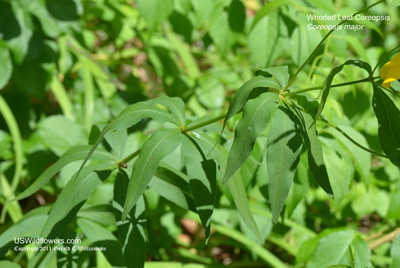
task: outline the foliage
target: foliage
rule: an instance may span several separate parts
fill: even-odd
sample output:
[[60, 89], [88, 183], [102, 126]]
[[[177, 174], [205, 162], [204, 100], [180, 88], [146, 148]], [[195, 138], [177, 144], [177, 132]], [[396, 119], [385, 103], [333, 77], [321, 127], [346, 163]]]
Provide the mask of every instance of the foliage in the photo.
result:
[[[0, 201], [2, 205], [0, 245], [0, 267], [277, 267], [395, 267], [399, 265], [400, 175], [400, 128], [398, 58], [399, 2], [310, 1], [212, 0], [88, 0], [53, 1], [1, 0], [0, 6]], [[343, 15], [360, 14], [375, 16], [387, 14], [392, 19], [385, 21], [360, 21], [363, 31], [339, 30], [326, 31], [308, 30], [308, 14], [335, 14], [341, 11]], [[72, 250], [75, 246], [104, 248], [108, 250]], [[355, 21], [343, 21], [338, 24], [357, 25]], [[21, 243], [23, 237], [40, 240]], [[54, 239], [49, 244], [39, 239]], [[383, 77], [376, 76], [379, 68]]]

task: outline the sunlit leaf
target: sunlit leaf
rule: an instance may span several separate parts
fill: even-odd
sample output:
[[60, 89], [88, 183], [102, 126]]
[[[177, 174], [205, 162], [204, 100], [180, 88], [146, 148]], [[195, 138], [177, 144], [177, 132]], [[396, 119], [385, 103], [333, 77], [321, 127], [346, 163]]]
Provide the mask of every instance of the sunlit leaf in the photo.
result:
[[279, 84], [277, 82], [274, 78], [268, 78], [261, 76], [256, 76], [245, 82], [239, 89], [235, 94], [232, 100], [227, 113], [224, 124], [225, 125], [230, 118], [241, 110], [247, 101], [251, 92], [255, 89], [260, 87], [264, 88], [268, 88], [270, 87], [275, 88], [279, 88]]
[[[298, 111], [295, 111], [301, 123], [301, 133], [306, 144], [308, 148], [308, 154], [309, 166], [312, 174], [315, 179], [318, 183], [330, 197], [333, 197], [333, 193], [324, 161], [322, 147], [318, 139], [316, 127], [313, 123], [313, 118], [310, 114]], [[312, 114], [316, 107], [316, 102], [309, 102], [305, 96], [298, 96], [298, 103], [308, 112]]]
[[170, 14], [172, 13], [173, 9], [173, 0], [165, 0], [161, 1], [157, 0], [138, 0], [138, 6], [141, 13], [148, 25], [149, 30], [153, 30], [162, 22], [167, 19]]
[[[41, 188], [52, 178], [65, 166], [68, 164], [76, 161], [85, 159], [85, 158], [91, 149], [92, 146], [86, 145], [84, 146], [78, 146], [69, 150], [62, 155], [59, 160], [41, 174], [39, 178], [38, 178], [26, 189], [15, 198], [16, 200], [20, 200], [25, 198], [35, 193]], [[97, 160], [110, 161], [110, 165], [113, 158], [108, 152], [103, 149], [99, 149], [93, 152], [92, 160]]]
[[124, 220], [129, 212], [143, 193], [154, 174], [155, 171], [160, 161], [166, 156], [174, 151], [182, 141], [182, 134], [180, 130], [168, 129], [167, 130], [159, 131], [153, 134], [145, 143], [142, 147], [138, 159], [135, 161], [129, 185], [124, 209], [123, 218]]
[[275, 113], [272, 119], [269, 133], [267, 139], [267, 162], [269, 182], [268, 189], [273, 218], [273, 223], [277, 223], [280, 214], [282, 210], [292, 184], [296, 168], [299, 161], [302, 147], [302, 140], [299, 131], [299, 124], [298, 120], [290, 109], [281, 105]]
[[277, 94], [268, 92], [263, 94], [256, 98], [247, 102], [244, 108], [243, 116], [236, 128], [234, 141], [228, 157], [227, 169], [224, 176], [223, 182], [226, 183], [230, 178], [242, 165], [251, 153], [253, 149], [256, 139], [267, 126], [269, 123], [271, 117], [275, 112], [278, 106], [279, 98]]
[[111, 166], [104, 164], [94, 164], [84, 168], [77, 178], [74, 180], [70, 180], [59, 196], [51, 211], [47, 220], [42, 227], [41, 237], [50, 238], [54, 238], [64, 231], [67, 225], [71, 222], [90, 195], [98, 186], [112, 175], [111, 170], [107, 170]]

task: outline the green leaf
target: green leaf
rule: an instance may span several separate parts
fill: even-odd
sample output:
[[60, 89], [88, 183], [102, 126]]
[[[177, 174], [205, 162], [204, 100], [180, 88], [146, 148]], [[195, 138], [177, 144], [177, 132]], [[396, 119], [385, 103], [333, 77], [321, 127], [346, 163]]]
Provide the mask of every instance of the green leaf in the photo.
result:
[[230, 26], [229, 21], [229, 17], [228, 13], [221, 9], [210, 21], [209, 34], [213, 41], [220, 50], [220, 54], [224, 55], [232, 45], [236, 43], [239, 36], [238, 33], [233, 31]]
[[391, 8], [397, 7], [400, 6], [400, 0], [389, 0], [389, 4], [388, 7]]
[[349, 265], [329, 265], [331, 266], [327, 266], [326, 268], [353, 268]]
[[[3, 39], [5, 40], [13, 55], [13, 59], [14, 59], [16, 63], [21, 64], [24, 60], [29, 50], [29, 44], [31, 39], [33, 35], [33, 32], [31, 28], [32, 24], [32, 17], [27, 13], [24, 10], [19, 4], [21, 3], [11, 2], [11, 4], [7, 3], [1, 4], [0, 11], [0, 25], [8, 25], [7, 30], [5, 31]], [[2, 21], [4, 17], [5, 21]]]
[[167, 19], [170, 14], [172, 13], [173, 9], [173, 0], [165, 0], [161, 1], [157, 0], [138, 0], [138, 7], [141, 14], [144, 18], [147, 23], [149, 30], [153, 30], [162, 22]]
[[273, 11], [283, 5], [284, 5], [288, 4], [292, 2], [292, 0], [282, 0], [280, 1], [272, 1], [262, 7], [257, 13], [253, 21], [251, 29], [252, 28], [254, 28], [260, 20]]
[[400, 190], [396, 190], [396, 192], [395, 192], [391, 195], [390, 202], [386, 218], [389, 219], [400, 219]]
[[[304, 141], [308, 148], [308, 154], [309, 166], [314, 178], [317, 182], [332, 199], [334, 196], [324, 161], [322, 146], [319, 140], [318, 141], [316, 126], [313, 119], [311, 115], [300, 111], [295, 111], [301, 123], [301, 133], [303, 137]], [[308, 112], [312, 113], [315, 108], [315, 102], [309, 102], [305, 96], [301, 96], [299, 95], [297, 99], [299, 104]]]
[[391, 162], [398, 167], [400, 167], [400, 111], [391, 99], [378, 87], [374, 85], [373, 103], [372, 103], [374, 111], [378, 121], [378, 131], [380, 144], [383, 151], [388, 157]]
[[[112, 150], [114, 155], [115, 155], [116, 159], [121, 160], [124, 154], [124, 151], [128, 135], [126, 129], [119, 129], [117, 130], [108, 132], [105, 136], [105, 138]], [[96, 129], [92, 127], [92, 130]]]
[[[336, 151], [331, 147], [330, 147], [328, 142], [324, 148], [324, 158], [329, 178], [333, 178], [331, 184], [333, 192], [335, 199], [335, 201], [339, 203], [346, 195], [350, 189], [350, 177], [348, 173], [348, 169], [347, 164], [344, 159], [340, 158]], [[321, 141], [329, 141], [329, 139], [324, 139]]]
[[46, 146], [58, 156], [60, 156], [68, 150], [74, 146], [83, 145], [86, 140], [86, 135], [85, 130], [82, 125], [75, 122], [70, 121], [65, 117], [61, 115], [53, 115], [41, 120], [37, 127], [37, 131], [43, 142]]
[[165, 164], [160, 164], [157, 168], [155, 173], [148, 186], [152, 189], [158, 194], [171, 202], [181, 207], [186, 210], [196, 211], [193, 198], [187, 176], [183, 173]]
[[127, 220], [123, 221], [122, 218], [123, 209], [129, 182], [129, 178], [125, 172], [119, 172], [116, 178], [114, 186], [114, 201], [113, 199], [114, 214], [117, 222], [119, 242], [122, 245], [123, 257], [128, 268], [142, 268], [146, 259], [146, 236], [145, 232], [146, 228], [146, 220], [144, 199], [140, 198], [134, 207], [129, 213]]
[[112, 206], [108, 204], [104, 204], [100, 205], [97, 205], [86, 207], [80, 210], [78, 214], [77, 213], [78, 218], [83, 218], [96, 222], [105, 226], [115, 225], [115, 219]]
[[267, 156], [266, 158], [268, 171], [269, 183], [268, 189], [274, 224], [278, 221], [279, 217], [292, 184], [298, 162], [299, 162], [302, 145], [302, 140], [300, 135], [298, 132], [299, 125], [298, 120], [295, 116], [292, 111], [285, 107], [280, 106], [275, 113], [272, 119], [269, 133], [267, 139]]
[[21, 221], [13, 225], [5, 231], [0, 235], [0, 257], [2, 257], [6, 254], [8, 249], [10, 249], [14, 246], [25, 246], [26, 244], [22, 245], [14, 243], [14, 238], [21, 238], [25, 237], [38, 238], [40, 237], [40, 232], [43, 224], [47, 219], [49, 215], [36, 215], [26, 218], [22, 219]]
[[162, 96], [155, 99], [150, 99], [147, 103], [151, 105], [161, 105], [167, 108], [171, 113], [177, 120], [177, 126], [184, 126], [186, 122], [185, 105], [181, 98], [176, 97], [172, 97]]
[[208, 19], [212, 13], [214, 6], [214, 2], [216, 1], [210, 0], [204, 0], [200, 1], [196, 0], [191, 0], [191, 2], [195, 11], [195, 13], [196, 23], [198, 28], [202, 26]]
[[[121, 129], [126, 129], [136, 124], [141, 120], [145, 118], [152, 118], [159, 121], [164, 122], [169, 122], [178, 126], [181, 126], [176, 118], [166, 111], [160, 108], [149, 105], [145, 103], [135, 103], [125, 109], [110, 123], [104, 128], [97, 140], [94, 144], [84, 160], [77, 174], [78, 176], [80, 171], [86, 163], [92, 154], [99, 145], [103, 139], [106, 134], [110, 131]], [[152, 105], [156, 104], [156, 100], [152, 100]]]
[[106, 249], [101, 253], [103, 253], [111, 265], [114, 266], [121, 267], [126, 265], [123, 256], [121, 245], [113, 234], [107, 229], [101, 225], [92, 221], [84, 219], [78, 219], [77, 222], [78, 225], [87, 238], [98, 247], [103, 247]]
[[311, 259], [306, 266], [308, 268], [315, 268], [326, 267], [326, 265], [334, 265], [338, 263], [347, 265], [351, 265], [351, 260], [349, 248], [351, 247], [354, 251], [355, 255], [355, 268], [364, 268], [370, 266], [370, 251], [367, 243], [357, 233], [352, 230], [346, 230], [344, 231], [338, 231], [330, 234], [320, 239], [317, 247]]
[[[262, 242], [263, 240], [256, 223], [250, 210], [245, 187], [243, 181], [239, 172], [234, 174], [232, 179], [227, 183], [240, 216], [244, 222], [260, 241]], [[226, 160], [228, 157], [228, 153], [225, 148], [220, 145], [218, 145], [214, 148], [216, 141], [204, 134], [199, 136], [201, 137], [191, 135], [195, 140], [196, 138], [197, 143], [204, 152], [209, 152], [211, 158], [215, 160], [219, 166], [221, 170], [226, 170]]]
[[302, 24], [294, 30], [291, 36], [291, 42], [290, 46], [291, 56], [294, 62], [298, 67], [302, 65], [308, 57], [318, 45], [319, 40], [321, 40], [321, 36], [318, 31], [315, 31], [307, 29], [305, 24]]
[[102, 163], [103, 164], [94, 164], [84, 168], [76, 179], [71, 179], [58, 197], [53, 207], [50, 212], [47, 220], [44, 225], [41, 233], [41, 237], [50, 238], [54, 238], [58, 236], [74, 218], [87, 199], [96, 188], [112, 175], [112, 172], [108, 169], [111, 165]]
[[273, 78], [275, 78], [279, 86], [279, 87], [275, 88], [281, 90], [285, 88], [288, 83], [290, 75], [289, 74], [289, 70], [287, 65], [284, 66], [263, 68], [257, 71], [260, 72], [265, 72], [271, 75], [272, 75]]
[[0, 89], [2, 89], [8, 82], [11, 76], [12, 70], [12, 63], [9, 51], [7, 47], [5, 46], [3, 42], [0, 42]]
[[236, 127], [235, 136], [232, 147], [229, 154], [226, 172], [224, 176], [223, 183], [226, 183], [235, 172], [241, 167], [252, 151], [257, 138], [268, 125], [271, 117], [275, 112], [278, 107], [279, 99], [278, 94], [267, 92], [254, 99], [247, 102], [244, 108], [243, 116]]
[[200, 218], [205, 231], [207, 241], [210, 235], [211, 218], [213, 213], [216, 194], [216, 172], [217, 166], [213, 159], [207, 159], [206, 154], [192, 137], [186, 136], [183, 142], [182, 151], [183, 149], [184, 160], [188, 175], [191, 190], [194, 200], [196, 206], [196, 210]]
[[9, 261], [4, 260], [0, 261], [0, 267], [5, 268], [20, 268], [21, 266], [16, 263]]
[[348, 65], [352, 65], [363, 69], [367, 71], [368, 75], [372, 75], [372, 71], [371, 66], [367, 63], [363, 61], [350, 59], [351, 60], [348, 60], [343, 64], [336, 67], [332, 69], [325, 81], [324, 86], [322, 90], [322, 94], [320, 104], [317, 113], [315, 114], [315, 118], [314, 120], [315, 122], [320, 115], [321, 114], [327, 100], [332, 82], [335, 76], [342, 70], [344, 66]]
[[390, 268], [395, 268], [400, 267], [400, 235], [397, 235], [393, 243], [391, 248], [390, 253], [392, 260], [392, 262]]
[[232, 0], [231, 4], [230, 4], [228, 12], [230, 29], [234, 32], [241, 33], [244, 29], [246, 16], [245, 11], [245, 7], [242, 2], [243, 1], [237, 0]]
[[273, 65], [274, 61], [280, 56], [287, 44], [287, 34], [288, 36], [287, 28], [281, 16], [274, 12], [269, 14], [268, 16], [264, 16], [254, 27], [251, 31], [249, 35], [249, 48], [251, 56], [254, 62], [261, 68]]
[[[84, 145], [86, 146], [78, 146], [69, 150], [61, 156], [59, 160], [47, 169], [26, 189], [15, 198], [15, 200], [20, 200], [32, 195], [40, 189], [64, 167], [68, 164], [76, 161], [85, 159], [85, 158], [90, 151], [92, 146]], [[94, 152], [92, 160], [101, 160], [105, 161], [109, 160], [113, 160], [112, 156], [108, 152], [103, 149], [99, 149]]]
[[[368, 190], [369, 184], [369, 179], [371, 167], [371, 154], [360, 148], [346, 138], [342, 134], [338, 134], [336, 130], [330, 128], [325, 130], [333, 136], [340, 144], [349, 155], [353, 161], [354, 165], [364, 184]], [[339, 126], [342, 130], [363, 146], [368, 147], [368, 143], [363, 135], [354, 129], [348, 126]]]
[[275, 88], [279, 88], [279, 84], [277, 82], [274, 78], [268, 78], [261, 76], [256, 76], [245, 82], [238, 90], [233, 97], [226, 116], [224, 124], [224, 128], [230, 118], [241, 110], [247, 101], [251, 92], [256, 88], [261, 88], [259, 87], [268, 88], [270, 87]]
[[175, 150], [182, 141], [182, 134], [180, 130], [168, 129], [167, 130], [159, 131], [153, 134], [144, 144], [141, 149], [140, 155], [134, 164], [125, 204], [124, 209], [123, 218], [124, 220], [129, 212], [143, 193], [154, 174], [155, 171], [160, 161]]

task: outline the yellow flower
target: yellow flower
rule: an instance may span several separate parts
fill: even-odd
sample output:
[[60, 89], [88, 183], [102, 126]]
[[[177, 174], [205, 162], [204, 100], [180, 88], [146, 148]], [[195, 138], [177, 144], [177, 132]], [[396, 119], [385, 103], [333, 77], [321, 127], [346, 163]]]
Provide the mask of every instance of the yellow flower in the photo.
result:
[[390, 87], [392, 82], [397, 80], [400, 79], [400, 53], [398, 53], [395, 57], [384, 65], [380, 70], [380, 75], [383, 80], [384, 80], [382, 84], [383, 87], [388, 88]]

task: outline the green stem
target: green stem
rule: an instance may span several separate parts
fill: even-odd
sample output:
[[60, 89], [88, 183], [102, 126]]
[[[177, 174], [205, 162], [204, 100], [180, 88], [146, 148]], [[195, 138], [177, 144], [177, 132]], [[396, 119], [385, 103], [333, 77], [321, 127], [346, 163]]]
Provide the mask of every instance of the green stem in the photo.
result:
[[0, 94], [0, 113], [3, 117], [5, 121], [10, 132], [12, 138], [13, 146], [15, 157], [15, 169], [11, 185], [10, 191], [7, 193], [3, 193], [4, 197], [10, 196], [14, 194], [19, 184], [23, 167], [23, 161], [24, 155], [21, 134], [17, 121], [14, 116], [10, 108], [4, 98]]
[[239, 242], [244, 245], [247, 249], [251, 249], [251, 251], [255, 253], [262, 259], [272, 267], [277, 268], [285, 268], [289, 267], [268, 250], [251, 240], [238, 231], [228, 227], [215, 224], [211, 227], [217, 232], [221, 234], [229, 237]]
[[125, 158], [117, 163], [118, 167], [122, 167], [126, 168], [126, 163], [127, 163], [138, 155], [139, 155], [140, 151], [140, 149], [138, 149], [138, 150], [129, 155]]
[[183, 133], [196, 129], [203, 127], [218, 121], [225, 118], [226, 116], [226, 114], [222, 114], [218, 116], [205, 121], [182, 129], [182, 133]]
[[[316, 86], [318, 87], [313, 87], [307, 88], [292, 92], [281, 94], [285, 97], [288, 97], [296, 95], [302, 93], [315, 90], [321, 89], [325, 86]], [[331, 86], [331, 88], [344, 86], [356, 84], [366, 82], [371, 82], [370, 78], [363, 78], [365, 79], [356, 80], [354, 81], [337, 84]], [[379, 76], [373, 78], [373, 81], [378, 78], [379, 78]]]
[[[343, 24], [349, 20], [344, 20], [337, 24], [335, 28], [329, 31], [319, 43], [317, 46], [305, 61], [296, 72], [292, 77], [285, 88], [284, 88], [283, 92], [284, 94], [291, 85], [292, 85], [295, 80], [297, 76], [300, 72], [311, 59], [317, 52], [318, 50], [329, 36], [335, 31], [337, 27]], [[352, 15], [353, 17], [371, 8], [376, 5], [381, 4], [379, 3], [384, 2], [384, 0], [381, 0], [364, 8], [358, 12]]]

